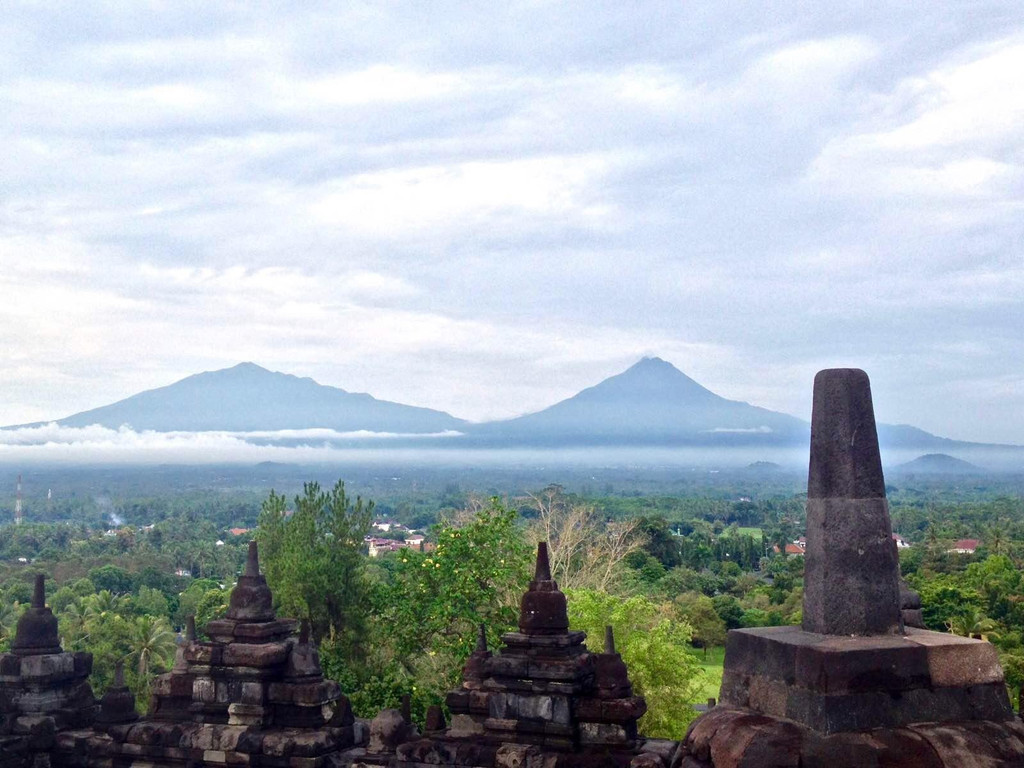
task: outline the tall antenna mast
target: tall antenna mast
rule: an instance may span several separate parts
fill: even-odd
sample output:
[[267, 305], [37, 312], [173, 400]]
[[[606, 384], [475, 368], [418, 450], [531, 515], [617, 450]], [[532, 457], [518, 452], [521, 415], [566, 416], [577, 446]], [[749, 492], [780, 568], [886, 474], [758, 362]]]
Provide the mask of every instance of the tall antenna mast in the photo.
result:
[[21, 524], [23, 519], [22, 502], [22, 477], [20, 472], [17, 478], [17, 488], [14, 515], [14, 520], [15, 524]]

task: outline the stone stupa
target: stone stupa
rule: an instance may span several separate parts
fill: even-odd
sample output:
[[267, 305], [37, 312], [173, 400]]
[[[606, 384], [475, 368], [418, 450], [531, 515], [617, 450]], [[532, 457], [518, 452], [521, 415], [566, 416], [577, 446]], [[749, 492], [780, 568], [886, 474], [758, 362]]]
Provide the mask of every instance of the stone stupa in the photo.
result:
[[493, 654], [487, 650], [485, 634], [481, 626], [476, 648], [464, 667], [462, 686], [448, 694], [447, 703], [453, 715], [449, 730], [397, 747], [398, 768], [419, 768], [439, 764], [463, 766], [508, 768], [540, 760], [549, 768], [624, 768], [658, 744], [638, 737], [637, 721], [646, 711], [645, 699], [633, 693], [626, 666], [616, 651], [611, 630], [606, 633], [604, 654], [590, 651], [585, 644], [586, 633], [569, 629], [566, 597], [552, 577], [546, 542], [539, 543], [534, 576], [521, 600], [518, 630], [502, 634], [503, 647]]
[[823, 370], [815, 377], [807, 508], [807, 535], [803, 626], [733, 630], [728, 635], [720, 705], [693, 723], [673, 763], [674, 768], [772, 768], [776, 766], [840, 768], [870, 766], [927, 768], [1024, 765], [1024, 727], [1011, 710], [996, 649], [987, 642], [904, 626], [897, 551], [893, 541], [868, 378], [863, 371], [852, 369]]

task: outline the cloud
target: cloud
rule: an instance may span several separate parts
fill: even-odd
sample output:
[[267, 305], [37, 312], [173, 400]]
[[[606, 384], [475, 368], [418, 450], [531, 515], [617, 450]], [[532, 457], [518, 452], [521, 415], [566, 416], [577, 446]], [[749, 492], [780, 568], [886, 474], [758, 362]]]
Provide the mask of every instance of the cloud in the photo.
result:
[[244, 359], [359, 391], [481, 419], [534, 411], [620, 370], [646, 351], [661, 354], [722, 395], [806, 415], [814, 369], [839, 363], [869, 367], [887, 418], [956, 437], [1019, 442], [1024, 420], [1013, 386], [1024, 351], [1020, 245], [1024, 238], [1020, 77], [1024, 10], [998, 2], [979, 8], [943, 0], [923, 8], [888, 1], [871, 9], [758, 3], [739, 12], [716, 3], [597, 3], [586, 8], [531, 2], [495, 7], [442, 1], [422, 11], [367, 5], [274, 8], [184, 3], [125, 13], [108, 2], [85, 2], [59, 24], [45, 4], [14, 7], [0, 21], [0, 98], [6, 106], [0, 119], [0, 348], [5, 349], [0, 424], [54, 418]]
[[[272, 460], [297, 463], [304, 462], [339, 461], [356, 454], [339, 446], [365, 442], [458, 437], [460, 433], [452, 431], [429, 434], [410, 434], [361, 431], [341, 432], [330, 429], [303, 429], [239, 432], [227, 431], [175, 432], [136, 431], [126, 425], [116, 430], [98, 425], [78, 428], [49, 423], [41, 426], [0, 430], [0, 462], [104, 463], [109, 462], [136, 464], [175, 463], [249, 463]], [[369, 452], [366, 456], [373, 458], [376, 454]]]

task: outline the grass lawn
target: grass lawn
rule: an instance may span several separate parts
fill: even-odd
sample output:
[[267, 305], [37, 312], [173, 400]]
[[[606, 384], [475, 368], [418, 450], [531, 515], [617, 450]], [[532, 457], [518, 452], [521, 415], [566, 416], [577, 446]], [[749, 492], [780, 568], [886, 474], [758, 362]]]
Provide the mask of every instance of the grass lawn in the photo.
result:
[[756, 538], [762, 536], [762, 529], [757, 527], [738, 527], [738, 535], [748, 535]]
[[695, 703], [704, 703], [709, 698], [718, 699], [722, 678], [725, 647], [708, 648], [706, 660], [702, 650], [693, 648], [692, 652], [696, 657], [701, 668], [705, 673], [705, 684], [703, 690]]

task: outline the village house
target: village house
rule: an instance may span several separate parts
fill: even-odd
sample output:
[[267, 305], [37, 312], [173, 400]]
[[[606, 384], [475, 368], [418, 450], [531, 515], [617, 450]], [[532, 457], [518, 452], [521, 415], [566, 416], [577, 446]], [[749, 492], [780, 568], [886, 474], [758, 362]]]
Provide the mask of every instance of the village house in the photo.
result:
[[955, 542], [952, 547], [948, 550], [949, 553], [974, 555], [981, 543], [978, 539], [962, 539]]

